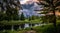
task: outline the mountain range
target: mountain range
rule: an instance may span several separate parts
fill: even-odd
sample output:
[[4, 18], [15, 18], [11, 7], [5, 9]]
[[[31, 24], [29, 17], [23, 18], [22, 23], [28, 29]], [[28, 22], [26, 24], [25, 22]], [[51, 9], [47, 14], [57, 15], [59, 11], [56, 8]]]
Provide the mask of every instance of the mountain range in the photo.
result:
[[37, 13], [33, 10], [41, 10], [42, 9], [42, 5], [39, 5], [35, 2], [31, 3], [23, 4], [21, 4], [23, 10], [19, 10], [19, 14], [21, 14], [21, 12], [23, 12], [25, 16], [30, 16], [35, 15], [39, 16], [40, 14]]

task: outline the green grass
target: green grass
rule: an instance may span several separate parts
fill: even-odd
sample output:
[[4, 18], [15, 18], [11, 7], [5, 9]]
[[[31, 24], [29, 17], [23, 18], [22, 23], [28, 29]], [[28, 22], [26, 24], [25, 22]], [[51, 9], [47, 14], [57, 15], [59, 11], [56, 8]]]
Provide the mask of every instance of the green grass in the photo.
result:
[[[55, 32], [55, 28], [54, 28], [53, 24], [50, 23], [50, 24], [40, 26], [34, 27], [32, 27], [35, 32], [36, 30], [36, 33], [54, 33]], [[27, 29], [19, 30], [15, 31], [14, 29], [14, 31], [8, 30], [7, 30], [4, 32], [1, 31], [1, 33], [25, 33], [27, 31], [31, 30], [31, 28], [25, 28]], [[60, 23], [58, 24], [57, 25], [57, 30], [58, 32], [56, 33], [59, 33], [60, 31]]]
[[0, 25], [18, 25], [28, 23], [34, 23], [32, 24], [36, 23], [40, 23], [40, 21], [38, 19], [36, 20], [27, 21], [29, 20], [20, 21], [22, 20], [15, 21], [11, 20], [12, 21], [0, 21]]

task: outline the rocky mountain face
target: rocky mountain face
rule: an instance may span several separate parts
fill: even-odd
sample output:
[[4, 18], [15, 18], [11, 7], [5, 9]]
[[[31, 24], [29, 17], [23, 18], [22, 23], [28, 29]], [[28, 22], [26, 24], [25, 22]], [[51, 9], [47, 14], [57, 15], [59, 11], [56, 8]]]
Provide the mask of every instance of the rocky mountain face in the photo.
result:
[[20, 15], [22, 11], [23, 12], [25, 16], [29, 16], [36, 15], [41, 15], [39, 14], [38, 14], [34, 11], [37, 10], [41, 10], [42, 9], [42, 5], [39, 5], [35, 2], [31, 2], [33, 3], [21, 4], [21, 5], [23, 9], [24, 10], [19, 10], [20, 14], [19, 12]]

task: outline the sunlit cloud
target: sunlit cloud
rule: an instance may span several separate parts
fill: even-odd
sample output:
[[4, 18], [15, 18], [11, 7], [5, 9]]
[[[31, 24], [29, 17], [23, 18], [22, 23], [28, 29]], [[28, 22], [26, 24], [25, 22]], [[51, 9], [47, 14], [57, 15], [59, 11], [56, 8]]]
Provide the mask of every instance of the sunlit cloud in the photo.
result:
[[40, 2], [37, 0], [22, 0], [20, 1], [22, 5], [23, 4], [34, 2]]
[[35, 2], [40, 2], [37, 0], [32, 0]]
[[28, 1], [30, 0], [23, 0], [19, 2], [21, 2], [21, 4], [24, 4]]

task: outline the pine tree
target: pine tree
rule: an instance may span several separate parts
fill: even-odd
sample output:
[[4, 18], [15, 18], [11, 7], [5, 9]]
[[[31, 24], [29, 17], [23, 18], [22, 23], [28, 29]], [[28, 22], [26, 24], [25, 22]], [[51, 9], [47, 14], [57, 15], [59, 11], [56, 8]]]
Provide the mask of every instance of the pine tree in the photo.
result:
[[[18, 0], [0, 0], [0, 5], [1, 11], [0, 12], [4, 12], [2, 13], [5, 14], [5, 20], [10, 20], [17, 19], [18, 14], [18, 10], [21, 8], [20, 3], [20, 1]], [[16, 2], [15, 3], [15, 1], [16, 1]], [[3, 19], [3, 18], [2, 17], [2, 19]]]
[[20, 17], [20, 20], [25, 20], [25, 17], [23, 11]]
[[53, 13], [52, 15], [53, 23], [55, 24], [53, 24], [56, 28], [56, 17], [55, 10], [56, 10], [60, 9], [56, 7], [60, 6], [60, 0], [39, 0], [40, 4], [45, 6], [43, 7], [48, 9], [48, 12], [52, 12]]

